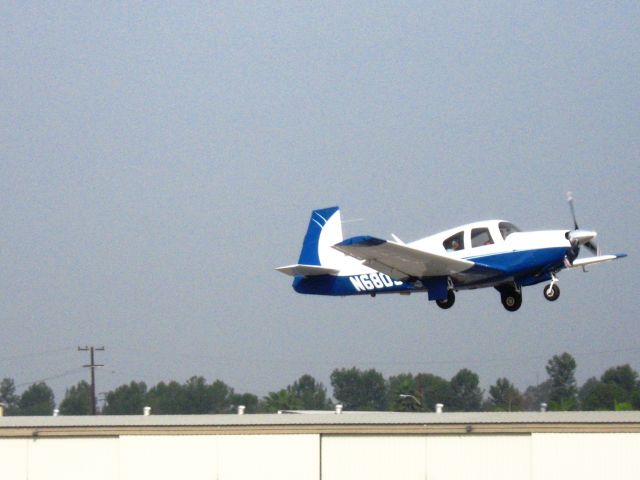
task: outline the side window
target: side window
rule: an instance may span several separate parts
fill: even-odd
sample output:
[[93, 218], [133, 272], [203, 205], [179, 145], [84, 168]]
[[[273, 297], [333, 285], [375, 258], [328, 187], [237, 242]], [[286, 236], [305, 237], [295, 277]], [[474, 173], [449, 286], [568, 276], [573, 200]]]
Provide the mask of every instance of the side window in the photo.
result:
[[489, 232], [488, 228], [474, 228], [471, 232], [471, 239], [472, 247], [477, 247], [486, 245], [490, 245], [494, 243]]
[[464, 232], [462, 231], [451, 236], [444, 241], [443, 245], [446, 251], [456, 251], [464, 249]]

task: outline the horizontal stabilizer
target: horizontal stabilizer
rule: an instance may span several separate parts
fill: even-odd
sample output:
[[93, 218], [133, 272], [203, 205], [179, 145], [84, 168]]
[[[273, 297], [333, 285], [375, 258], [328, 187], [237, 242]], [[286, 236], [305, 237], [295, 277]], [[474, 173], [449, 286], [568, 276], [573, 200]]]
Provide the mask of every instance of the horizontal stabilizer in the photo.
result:
[[446, 276], [458, 273], [474, 267], [474, 262], [437, 253], [421, 250], [405, 245], [368, 236], [361, 236], [348, 239], [332, 247], [359, 260], [363, 260], [365, 265], [384, 273], [396, 279], [400, 279], [409, 277], [420, 278], [439, 276]]
[[602, 263], [625, 257], [628, 256], [623, 253], [621, 254], [603, 255], [574, 260], [571, 265], [571, 267], [584, 267], [590, 265]]
[[312, 276], [331, 275], [335, 275], [339, 273], [339, 270], [338, 270], [317, 265], [313, 265], [293, 264], [295, 265], [290, 265], [276, 268], [276, 270], [287, 275], [292, 276], [304, 276], [308, 277]]

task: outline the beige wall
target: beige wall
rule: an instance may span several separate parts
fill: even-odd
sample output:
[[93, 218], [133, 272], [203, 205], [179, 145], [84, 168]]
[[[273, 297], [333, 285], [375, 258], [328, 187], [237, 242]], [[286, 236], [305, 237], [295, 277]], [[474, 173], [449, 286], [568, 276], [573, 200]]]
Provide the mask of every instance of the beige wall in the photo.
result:
[[29, 439], [0, 439], [0, 466], [1, 478], [9, 480], [80, 479], [103, 480], [135, 480], [150, 478], [155, 480], [185, 478], [190, 480], [205, 479], [245, 479], [249, 478], [317, 480], [319, 476], [319, 435], [296, 435], [204, 436], [127, 436], [102, 439], [89, 438]]
[[322, 446], [323, 468], [323, 479], [332, 480], [354, 478], [354, 475], [363, 474], [358, 478], [377, 479], [399, 478], [408, 479], [454, 479], [485, 478], [494, 480], [530, 478], [530, 435], [484, 435], [480, 436], [436, 435], [437, 436], [375, 437], [324, 436]]
[[53, 479], [77, 480], [90, 478], [94, 480], [110, 480], [118, 478], [119, 464], [118, 457], [119, 443], [117, 438], [85, 438], [81, 439], [67, 438], [56, 439], [48, 438], [46, 439], [0, 439], [0, 470], [3, 479], [19, 480], [26, 479], [30, 480]]
[[4, 480], [38, 480], [55, 478], [104, 480], [173, 479], [177, 478], [202, 479], [320, 479], [335, 480], [364, 478], [369, 479], [499, 479], [564, 480], [569, 478], [592, 479], [636, 480], [640, 478], [640, 433], [536, 433], [532, 434], [442, 435], [327, 435], [311, 434], [289, 435], [128, 435], [106, 438], [0, 438], [0, 470]]
[[565, 480], [569, 478], [586, 479], [640, 479], [640, 433], [614, 433], [592, 434], [579, 433], [557, 434], [532, 434], [532, 455], [536, 460], [533, 470], [533, 479], [560, 480]]

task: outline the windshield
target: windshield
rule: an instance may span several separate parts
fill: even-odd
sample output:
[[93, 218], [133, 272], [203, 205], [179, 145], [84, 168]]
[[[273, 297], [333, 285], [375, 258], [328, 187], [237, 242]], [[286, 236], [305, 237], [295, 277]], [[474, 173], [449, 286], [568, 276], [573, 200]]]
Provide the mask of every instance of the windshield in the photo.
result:
[[521, 230], [510, 222], [500, 222], [499, 225], [499, 229], [502, 236], [505, 239], [511, 234], [515, 232], [520, 232]]

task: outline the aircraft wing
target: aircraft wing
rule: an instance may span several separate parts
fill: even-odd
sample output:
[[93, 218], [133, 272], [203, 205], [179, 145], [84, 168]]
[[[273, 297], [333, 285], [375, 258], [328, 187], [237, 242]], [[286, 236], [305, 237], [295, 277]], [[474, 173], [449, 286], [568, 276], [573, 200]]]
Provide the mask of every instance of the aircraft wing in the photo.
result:
[[365, 265], [397, 279], [434, 277], [439, 276], [448, 276], [462, 272], [476, 266], [474, 262], [462, 259], [454, 258], [446, 255], [423, 251], [409, 246], [368, 236], [361, 236], [348, 239], [332, 247], [350, 256], [363, 261]]

